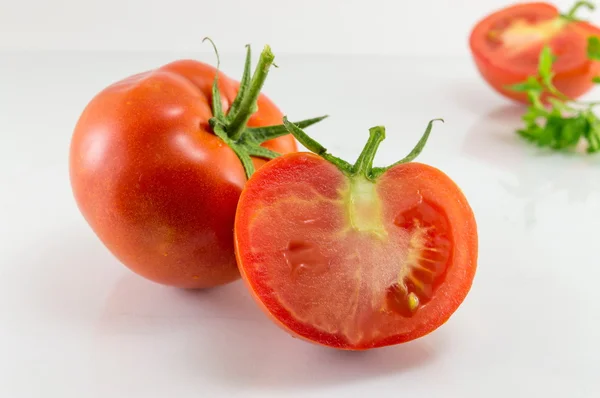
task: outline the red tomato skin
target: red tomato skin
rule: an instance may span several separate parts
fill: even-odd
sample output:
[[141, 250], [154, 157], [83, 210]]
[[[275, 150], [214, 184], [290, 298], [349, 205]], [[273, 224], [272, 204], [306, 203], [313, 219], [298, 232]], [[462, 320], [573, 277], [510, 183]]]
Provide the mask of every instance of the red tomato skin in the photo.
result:
[[[461, 247], [454, 252], [453, 263], [445, 286], [439, 289], [437, 296], [442, 298], [429, 304], [433, 309], [425, 318], [415, 318], [416, 325], [411, 332], [388, 337], [358, 344], [351, 344], [341, 336], [324, 332], [298, 320], [286, 309], [275, 300], [273, 290], [254, 271], [245, 266], [252, 260], [253, 255], [249, 249], [249, 236], [247, 227], [251, 224], [259, 206], [272, 204], [275, 199], [268, 196], [261, 196], [260, 192], [268, 185], [285, 181], [294, 170], [303, 170], [298, 174], [294, 174], [296, 182], [303, 187], [319, 181], [309, 188], [316, 189], [324, 197], [334, 199], [344, 177], [338, 169], [315, 154], [299, 152], [283, 156], [270, 162], [253, 176], [240, 197], [235, 223], [235, 235], [236, 257], [242, 278], [259, 306], [274, 323], [293, 337], [318, 345], [345, 350], [359, 351], [404, 343], [429, 334], [447, 321], [463, 302], [471, 288], [476, 273], [478, 254], [478, 244], [477, 225], [472, 210], [462, 192], [452, 180], [438, 169], [421, 163], [413, 162], [399, 165], [390, 169], [380, 177], [380, 181], [393, 184], [403, 181], [407, 183], [407, 187], [418, 187], [421, 193], [452, 214], [451, 218], [456, 225], [454, 229], [455, 241], [461, 241]], [[397, 200], [395, 196], [381, 199], [383, 200]], [[277, 190], [284, 191], [283, 186]]]
[[[85, 108], [76, 125], [71, 141], [69, 169], [71, 186], [78, 208], [97, 236], [115, 257], [134, 272], [157, 283], [183, 288], [205, 288], [228, 283], [239, 278], [233, 247], [233, 225], [238, 198], [246, 182], [244, 170], [234, 152], [209, 130], [208, 120], [211, 116], [211, 88], [216, 71], [215, 67], [191, 60], [180, 60], [151, 71], [132, 76], [109, 86], [96, 95]], [[282, 112], [262, 93], [258, 101], [259, 110], [250, 119], [249, 126], [262, 126], [282, 123]], [[228, 109], [236, 94], [239, 84], [220, 72], [219, 82], [224, 110]], [[282, 153], [296, 151], [296, 143], [291, 135], [270, 140], [265, 146]], [[255, 166], [260, 167], [266, 162], [255, 158]]]
[[[537, 65], [532, 65], [531, 69], [525, 73], [517, 68], [509, 68], [504, 65], [499, 64], [498, 60], [493, 57], [486, 55], [482, 48], [485, 40], [484, 36], [491, 25], [499, 18], [521, 12], [526, 12], [537, 17], [542, 20], [559, 17], [559, 10], [553, 5], [541, 2], [533, 2], [513, 5], [506, 7], [491, 14], [477, 23], [470, 34], [469, 43], [471, 54], [480, 76], [498, 93], [505, 97], [520, 103], [529, 104], [526, 93], [517, 92], [507, 89], [507, 86], [523, 82], [529, 76], [537, 74]], [[555, 77], [553, 81], [558, 90], [571, 99], [575, 99], [585, 94], [594, 86], [592, 78], [600, 73], [600, 63], [582, 58], [575, 66], [565, 69], [555, 70]], [[600, 35], [600, 31], [597, 27], [585, 22], [572, 23], [572, 30], [579, 33], [571, 36], [573, 40], [581, 40], [578, 46], [585, 46], [588, 35]]]

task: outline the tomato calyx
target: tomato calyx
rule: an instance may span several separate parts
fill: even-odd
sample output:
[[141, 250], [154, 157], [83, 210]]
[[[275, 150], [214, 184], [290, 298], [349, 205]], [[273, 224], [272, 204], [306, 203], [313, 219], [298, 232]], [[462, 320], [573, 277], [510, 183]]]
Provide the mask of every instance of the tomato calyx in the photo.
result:
[[285, 128], [304, 146], [312, 152], [336, 166], [340, 171], [349, 177], [362, 177], [367, 180], [373, 182], [386, 171], [394, 166], [412, 161], [421, 153], [424, 148], [432, 130], [434, 121], [445, 121], [439, 118], [430, 120], [425, 131], [420, 139], [410, 153], [400, 160], [386, 167], [373, 167], [373, 163], [375, 155], [380, 144], [385, 138], [385, 126], [375, 126], [369, 129], [369, 138], [354, 165], [338, 157], [331, 155], [324, 146], [309, 136], [303, 131], [301, 126], [296, 123], [291, 123], [285, 116], [283, 120]]
[[[246, 44], [246, 56], [244, 69], [238, 92], [227, 113], [223, 112], [220, 92], [218, 85], [218, 72], [220, 65], [220, 59], [215, 43], [209, 38], [204, 38], [212, 44], [217, 58], [217, 72], [214, 79], [212, 89], [212, 107], [213, 117], [208, 121], [215, 135], [220, 138], [235, 152], [243, 166], [247, 179], [256, 171], [251, 157], [257, 157], [265, 159], [272, 159], [281, 155], [260, 145], [266, 141], [289, 134], [284, 125], [275, 125], [263, 127], [251, 128], [247, 127], [247, 123], [253, 114], [258, 111], [257, 101], [269, 71], [270, 67], [274, 65], [274, 55], [267, 44], [261, 53], [257, 66], [253, 74], [251, 70], [251, 46]], [[295, 123], [303, 128], [310, 126], [326, 118], [326, 115], [305, 120]]]

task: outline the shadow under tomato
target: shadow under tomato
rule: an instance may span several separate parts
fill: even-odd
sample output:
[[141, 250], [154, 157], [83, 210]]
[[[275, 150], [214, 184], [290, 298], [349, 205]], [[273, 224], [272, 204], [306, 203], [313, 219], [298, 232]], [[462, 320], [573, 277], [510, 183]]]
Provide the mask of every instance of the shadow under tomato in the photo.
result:
[[173, 385], [201, 388], [207, 380], [224, 390], [272, 389], [287, 390], [345, 384], [360, 380], [399, 375], [431, 363], [442, 350], [443, 329], [419, 340], [401, 345], [362, 352], [339, 351], [294, 339], [270, 321], [254, 302], [241, 280], [216, 288], [199, 291], [175, 289], [148, 281], [124, 268], [90, 233], [85, 237], [68, 232], [66, 227], [44, 240], [24, 257], [23, 267], [33, 267], [35, 277], [28, 281], [28, 293], [22, 297], [29, 305], [38, 325], [66, 332], [73, 336], [90, 361], [80, 366], [93, 366], [94, 386], [108, 394], [128, 388], [138, 388], [150, 392]]
[[107, 287], [113, 283], [118, 264], [108, 251], [96, 240], [92, 233], [86, 233], [86, 238], [68, 231], [69, 225], [57, 229], [43, 238], [40, 238], [22, 253], [23, 262], [22, 267], [29, 268], [25, 299], [31, 306], [31, 311], [37, 318], [54, 325], [66, 326], [71, 330], [77, 330], [90, 322], [90, 314], [101, 307], [102, 297], [106, 296]]
[[[107, 307], [100, 321], [98, 331], [104, 350], [111, 349], [107, 344], [112, 344], [107, 336], [146, 334], [172, 336], [177, 333], [178, 363], [170, 362], [169, 372], [195, 374], [196, 379], [209, 379], [214, 383], [241, 391], [256, 388], [291, 389], [350, 383], [355, 380], [383, 377], [387, 374], [396, 374], [425, 365], [434, 359], [439, 351], [439, 336], [431, 335], [419, 340], [402, 345], [363, 352], [346, 352], [318, 346], [293, 338], [270, 321], [260, 310], [241, 281], [208, 290], [194, 291], [165, 288], [148, 283], [131, 274], [119, 281], [107, 302]], [[165, 340], [157, 338], [159, 344]], [[114, 343], [117, 347], [123, 343]]]
[[[223, 331], [214, 329], [208, 341], [198, 345], [196, 353], [200, 355], [207, 352], [216, 362], [212, 369], [214, 377], [220, 378], [223, 383], [233, 383], [242, 390], [252, 387], [287, 390], [293, 390], [299, 387], [306, 388], [349, 383], [360, 380], [383, 377], [387, 374], [397, 374], [423, 366], [433, 360], [439, 352], [434, 336], [402, 345], [361, 352], [341, 351], [315, 345], [292, 337], [275, 325], [263, 314], [252, 310], [257, 323], [228, 332], [222, 337]], [[205, 296], [203, 303], [219, 308], [224, 304]], [[241, 294], [239, 288], [236, 298], [230, 299], [240, 302], [249, 300], [246, 293]]]

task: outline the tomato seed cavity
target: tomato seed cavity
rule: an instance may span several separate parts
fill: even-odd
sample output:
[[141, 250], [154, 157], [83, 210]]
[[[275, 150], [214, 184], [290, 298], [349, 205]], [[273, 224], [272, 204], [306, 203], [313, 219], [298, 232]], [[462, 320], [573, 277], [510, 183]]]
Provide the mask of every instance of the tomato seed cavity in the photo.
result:
[[451, 239], [448, 235], [449, 224], [444, 214], [432, 205], [426, 202], [421, 202], [416, 206], [403, 212], [394, 219], [394, 224], [400, 228], [407, 230], [410, 236], [408, 251], [406, 258], [400, 268], [398, 280], [386, 290], [386, 303], [388, 309], [405, 317], [411, 317], [423, 306], [432, 299], [435, 291], [441, 284], [445, 276], [452, 249]]

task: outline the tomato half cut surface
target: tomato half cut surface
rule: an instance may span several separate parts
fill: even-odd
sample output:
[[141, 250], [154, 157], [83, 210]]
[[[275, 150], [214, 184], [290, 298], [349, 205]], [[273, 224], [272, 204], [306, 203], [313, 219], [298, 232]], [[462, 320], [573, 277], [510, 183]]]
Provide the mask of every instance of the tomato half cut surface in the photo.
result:
[[270, 162], [252, 176], [240, 198], [235, 225], [236, 253], [242, 276], [262, 308], [284, 329], [309, 341], [336, 348], [360, 350], [405, 342], [427, 334], [443, 324], [465, 299], [475, 275], [477, 255], [477, 231], [474, 215], [463, 193], [450, 178], [437, 169], [421, 163], [404, 163], [391, 167], [375, 178], [367, 178], [363, 173], [347, 173], [321, 157], [311, 153], [286, 154]]
[[[474, 26], [469, 41], [472, 56], [481, 75], [491, 86], [494, 90], [507, 97], [524, 103], [528, 101], [525, 93], [512, 91], [506, 87], [525, 81], [527, 76], [536, 76], [540, 52], [547, 44], [557, 58], [553, 65], [554, 77], [553, 81], [557, 89], [570, 98], [574, 99], [586, 93], [593, 86], [592, 78], [600, 72], [600, 63], [589, 59], [587, 53], [587, 41], [590, 36], [600, 36], [600, 29], [586, 22], [573, 20], [562, 15], [554, 5], [541, 2], [532, 2], [512, 5], [496, 11], [485, 17]], [[570, 14], [574, 14], [577, 8], [584, 4], [579, 3]]]

